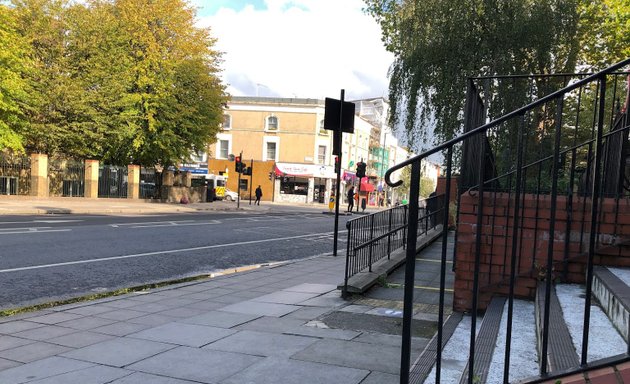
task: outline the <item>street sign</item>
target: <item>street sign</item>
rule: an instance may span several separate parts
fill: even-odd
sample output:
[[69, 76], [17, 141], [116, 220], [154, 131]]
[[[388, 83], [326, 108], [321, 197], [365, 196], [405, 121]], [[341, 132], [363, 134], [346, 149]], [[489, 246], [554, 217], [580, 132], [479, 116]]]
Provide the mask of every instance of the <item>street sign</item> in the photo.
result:
[[[340, 129], [340, 121], [341, 119], [341, 132], [354, 133], [354, 126], [355, 104], [351, 102], [340, 101], [340, 100], [329, 98], [325, 98], [325, 105], [324, 128], [327, 130], [331, 130], [335, 131]], [[341, 112], [341, 108], [343, 104], [343, 109]], [[343, 115], [340, 117], [340, 113]]]

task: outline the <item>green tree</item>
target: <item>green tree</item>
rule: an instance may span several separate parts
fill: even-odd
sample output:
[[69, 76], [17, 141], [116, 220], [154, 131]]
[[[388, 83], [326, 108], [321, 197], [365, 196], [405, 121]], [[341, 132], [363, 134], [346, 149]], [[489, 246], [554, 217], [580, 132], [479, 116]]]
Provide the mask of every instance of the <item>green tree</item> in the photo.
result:
[[[390, 71], [390, 98], [391, 106], [390, 121], [393, 126], [404, 126], [410, 142], [415, 143], [419, 139], [427, 139], [432, 126], [435, 142], [449, 139], [461, 131], [467, 77], [473, 76], [573, 72], [577, 65], [592, 60], [599, 66], [620, 60], [628, 53], [630, 26], [627, 21], [630, 7], [625, 0], [607, 0], [600, 2], [585, 0], [537, 0], [515, 1], [487, 0], [365, 0], [368, 12], [381, 24], [385, 47], [396, 55]], [[512, 91], [515, 95], [512, 104], [520, 105], [525, 92], [524, 88]], [[499, 107], [510, 108], [510, 103]]]
[[17, 21], [13, 10], [6, 5], [0, 3], [0, 150], [23, 151], [23, 139], [21, 133], [27, 129], [28, 123], [24, 112], [28, 109], [28, 84], [22, 75], [27, 72], [28, 64], [25, 60], [29, 49], [28, 44], [17, 31]]

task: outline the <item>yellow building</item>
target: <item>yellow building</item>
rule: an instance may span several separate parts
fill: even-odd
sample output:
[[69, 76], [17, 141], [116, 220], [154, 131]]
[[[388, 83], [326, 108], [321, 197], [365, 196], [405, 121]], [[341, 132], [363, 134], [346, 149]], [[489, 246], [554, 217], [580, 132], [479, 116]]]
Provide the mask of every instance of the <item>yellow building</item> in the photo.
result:
[[[237, 175], [233, 166], [227, 166], [225, 161], [242, 154], [242, 161], [248, 165], [254, 159], [253, 176], [255, 189], [260, 183], [263, 192], [263, 200], [272, 200], [278, 202], [321, 203], [327, 202], [335, 182], [334, 161], [332, 154], [332, 133], [323, 129], [324, 111], [324, 100], [280, 98], [246, 97], [233, 97], [226, 108], [222, 130], [217, 136], [217, 142], [209, 149], [208, 169], [221, 174], [228, 168], [228, 188], [237, 190]], [[243, 177], [240, 187], [241, 195], [247, 194], [252, 187], [248, 177]], [[255, 166], [259, 162], [275, 162], [272, 172], [268, 166]]]

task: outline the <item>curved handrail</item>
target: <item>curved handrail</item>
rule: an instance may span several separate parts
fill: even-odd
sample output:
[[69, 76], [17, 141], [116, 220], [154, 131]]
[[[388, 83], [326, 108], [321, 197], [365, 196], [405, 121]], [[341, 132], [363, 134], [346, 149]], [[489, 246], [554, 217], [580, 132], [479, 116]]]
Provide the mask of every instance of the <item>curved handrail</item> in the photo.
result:
[[534, 108], [571, 91], [620, 68], [630, 64], [630, 58], [613, 65], [601, 71], [589, 76], [522, 107], [515, 110], [503, 116], [463, 134], [431, 149], [395, 165], [387, 170], [385, 174], [385, 181], [391, 187], [396, 187], [402, 184], [402, 179], [392, 183], [391, 178], [392, 173], [406, 166], [421, 160], [435, 153], [439, 152], [456, 144], [470, 137], [479, 133], [484, 132], [516, 116], [521, 115]]

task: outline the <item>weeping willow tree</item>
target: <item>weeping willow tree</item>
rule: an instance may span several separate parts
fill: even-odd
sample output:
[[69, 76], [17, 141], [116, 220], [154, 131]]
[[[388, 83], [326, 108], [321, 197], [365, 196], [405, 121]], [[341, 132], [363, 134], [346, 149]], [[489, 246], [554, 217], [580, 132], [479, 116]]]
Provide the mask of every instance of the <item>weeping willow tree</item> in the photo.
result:
[[[594, 2], [586, 0], [366, 0], [366, 10], [381, 24], [383, 41], [387, 49], [396, 55], [390, 70], [390, 124], [396, 128], [404, 128], [410, 143], [417, 146], [419, 139], [426, 143], [432, 135], [434, 143], [448, 140], [461, 132], [467, 77], [521, 74], [540, 74], [563, 73], [600, 68], [630, 56], [630, 6], [626, 0], [605, 0]], [[514, 100], [526, 100], [527, 86], [514, 92]], [[508, 102], [505, 108], [512, 107]]]

